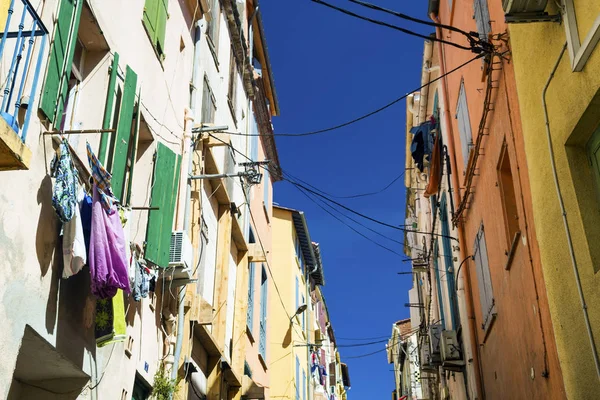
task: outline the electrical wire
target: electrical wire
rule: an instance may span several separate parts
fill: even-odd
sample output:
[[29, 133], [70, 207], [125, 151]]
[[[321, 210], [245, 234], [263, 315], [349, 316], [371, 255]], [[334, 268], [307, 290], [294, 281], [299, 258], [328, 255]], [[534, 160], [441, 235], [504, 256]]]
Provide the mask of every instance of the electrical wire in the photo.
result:
[[360, 338], [354, 338], [340, 337], [336, 337], [337, 340], [346, 340], [355, 341], [372, 340], [376, 340], [385, 338], [389, 338], [389, 335], [385, 335], [376, 337]]
[[397, 30], [406, 34], [421, 38], [426, 40], [437, 41], [460, 49], [478, 53], [483, 51], [483, 49], [474, 46], [468, 47], [452, 42], [417, 33], [407, 29], [391, 24], [360, 15], [358, 14], [340, 7], [333, 5], [322, 0], [309, 0], [311, 1], [350, 16], [382, 26]]
[[469, 41], [472, 45], [480, 41], [479, 34], [476, 32], [467, 32], [453, 26], [424, 20], [417, 18], [389, 9], [369, 3], [358, 0], [346, 0], [348, 1], [362, 6], [368, 8], [378, 11], [393, 15], [400, 18], [428, 26], [437, 27], [445, 29], [459, 33], [465, 36]]
[[236, 136], [267, 136], [290, 137], [297, 137], [310, 136], [328, 132], [348, 126], [363, 120], [381, 112], [389, 108], [407, 97], [411, 94], [420, 90], [438, 81], [455, 72], [474, 61], [485, 56], [485, 54], [479, 54], [473, 58], [436, 78], [431, 80], [426, 84], [414, 89], [407, 93], [395, 99], [383, 106], [375, 110], [361, 116], [340, 124], [331, 127], [318, 130], [301, 133], [291, 133], [253, 134], [237, 132], [223, 132], [223, 133]]

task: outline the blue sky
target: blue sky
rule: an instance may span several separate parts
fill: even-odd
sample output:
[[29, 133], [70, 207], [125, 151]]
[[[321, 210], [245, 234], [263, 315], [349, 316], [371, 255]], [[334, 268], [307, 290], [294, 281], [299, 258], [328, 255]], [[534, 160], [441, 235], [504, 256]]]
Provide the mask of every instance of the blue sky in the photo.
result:
[[[298, 133], [327, 127], [341, 123], [377, 108], [419, 86], [423, 40], [343, 15], [307, 0], [262, 0], [260, 6], [282, 115], [274, 119], [275, 131], [279, 133]], [[275, 184], [274, 194], [276, 203], [305, 211], [312, 238], [321, 244], [326, 280], [325, 293], [336, 336], [342, 338], [368, 338], [390, 334], [393, 321], [409, 317], [407, 292], [411, 285], [410, 276], [395, 273], [409, 268], [402, 258], [387, 252], [359, 236], [327, 214], [285, 181]], [[404, 169], [405, 101], [384, 112], [348, 127], [321, 135], [299, 138], [278, 137], [277, 142], [282, 169], [332, 194], [340, 196], [375, 191], [385, 186]], [[373, 356], [356, 359], [347, 359], [352, 383], [349, 399], [389, 399], [394, 385], [391, 368], [383, 351]], [[358, 211], [393, 224], [402, 224], [404, 216], [404, 180], [400, 181], [380, 195], [339, 201]], [[377, 4], [427, 19], [427, 1], [372, 0]], [[328, 0], [335, 4], [406, 26], [403, 21], [370, 12], [341, 0]], [[341, 349], [342, 358], [384, 349], [383, 343], [373, 346]], [[401, 232], [373, 226], [398, 240], [402, 240]], [[401, 252], [401, 246], [378, 239], [382, 243], [389, 244]], [[431, 28], [417, 29], [420, 33], [431, 34]], [[349, 344], [357, 342], [338, 340], [338, 344]]]

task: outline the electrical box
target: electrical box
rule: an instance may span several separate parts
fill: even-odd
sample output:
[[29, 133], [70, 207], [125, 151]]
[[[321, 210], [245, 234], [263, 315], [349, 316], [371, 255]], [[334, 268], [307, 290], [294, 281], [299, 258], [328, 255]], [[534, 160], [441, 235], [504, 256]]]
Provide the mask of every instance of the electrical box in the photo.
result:
[[441, 324], [433, 324], [429, 326], [428, 335], [430, 352], [432, 357], [433, 361], [439, 364], [441, 360], [440, 339], [443, 332]]

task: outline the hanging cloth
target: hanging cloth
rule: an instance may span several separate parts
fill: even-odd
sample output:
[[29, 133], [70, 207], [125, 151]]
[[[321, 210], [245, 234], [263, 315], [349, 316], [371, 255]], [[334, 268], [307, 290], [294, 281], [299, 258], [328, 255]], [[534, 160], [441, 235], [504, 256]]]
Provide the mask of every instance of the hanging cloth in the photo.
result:
[[433, 151], [431, 158], [430, 167], [430, 171], [428, 183], [424, 193], [424, 197], [427, 198], [438, 193], [442, 177], [443, 170], [442, 165], [442, 150], [441, 135], [436, 135], [435, 143]]
[[84, 197], [80, 203], [80, 214], [82, 225], [87, 258], [89, 260], [90, 239], [91, 235], [92, 206], [92, 198], [86, 193], [84, 193]]
[[126, 311], [123, 292], [120, 289], [113, 298], [107, 299], [99, 299], [96, 304], [95, 333], [96, 342], [98, 347], [102, 347], [108, 344], [125, 341], [126, 337], [126, 322], [125, 315]]
[[[66, 279], [73, 275], [77, 274], [83, 267], [86, 263], [87, 259], [87, 253], [81, 215], [78, 204], [75, 208], [75, 213], [69, 222], [65, 223], [63, 227], [63, 272], [62, 277]], [[78, 196], [78, 201], [83, 201], [84, 197], [84, 192], [81, 187]]]
[[128, 274], [128, 265], [126, 254], [123, 228], [116, 207], [108, 215], [104, 210], [99, 193], [94, 185], [93, 189], [92, 220], [92, 226], [90, 242], [89, 263], [93, 294], [100, 299], [110, 298], [116, 295], [117, 289], [121, 289], [130, 294], [130, 288]]
[[55, 184], [53, 189], [52, 204], [60, 220], [64, 223], [69, 222], [74, 216], [77, 205], [77, 189], [78, 173], [74, 166], [68, 143], [65, 138], [60, 144], [50, 166], [51, 168], [51, 176], [55, 178]]
[[106, 213], [110, 214], [114, 211], [113, 207], [114, 203], [118, 203], [119, 201], [114, 195], [111, 188], [111, 175], [104, 167], [93, 152], [88, 141], [86, 144], [88, 160], [92, 173], [92, 177], [96, 187], [95, 191], [99, 194], [102, 205]]

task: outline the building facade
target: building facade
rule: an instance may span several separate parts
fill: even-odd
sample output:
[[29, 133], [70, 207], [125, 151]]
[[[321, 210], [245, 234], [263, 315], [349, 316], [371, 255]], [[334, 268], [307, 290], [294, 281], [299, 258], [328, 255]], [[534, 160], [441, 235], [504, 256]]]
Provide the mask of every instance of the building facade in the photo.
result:
[[562, 24], [555, 21], [509, 25], [510, 45], [515, 72], [518, 103], [523, 129], [523, 140], [531, 186], [531, 199], [533, 206], [532, 224], [536, 232], [543, 274], [546, 283], [549, 306], [567, 398], [588, 399], [594, 398], [599, 386], [598, 339], [600, 332], [600, 295], [597, 289], [599, 264], [597, 240], [598, 234], [598, 181], [597, 142], [600, 120], [598, 116], [600, 51], [597, 47], [600, 2], [589, 0], [576, 2], [567, 0], [560, 2], [561, 9], [552, 2], [543, 2], [537, 12], [544, 11], [550, 16], [562, 16]]

